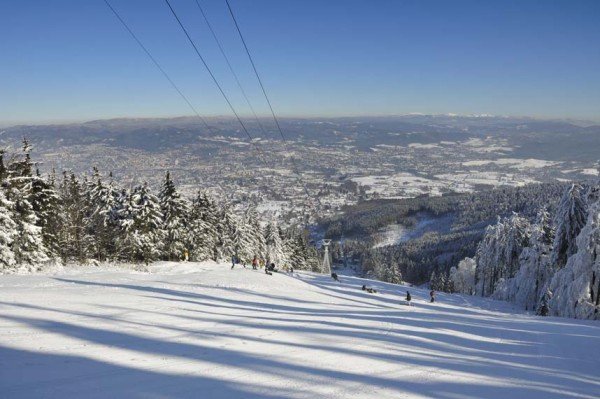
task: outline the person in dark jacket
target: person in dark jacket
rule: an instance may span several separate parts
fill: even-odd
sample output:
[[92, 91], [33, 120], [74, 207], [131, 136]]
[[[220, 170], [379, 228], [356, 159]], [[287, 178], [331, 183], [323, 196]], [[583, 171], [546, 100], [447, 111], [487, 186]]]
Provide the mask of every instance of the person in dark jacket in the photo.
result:
[[363, 285], [362, 288], [362, 290], [367, 292], [370, 293], [376, 293], [378, 292], [374, 289], [370, 287], [368, 287], [365, 285]]
[[411, 292], [407, 291], [406, 298], [406, 302], [408, 306], [411, 306], [411, 302], [412, 298], [410, 293]]
[[331, 276], [334, 280], [339, 282], [339, 279], [337, 273], [333, 272], [331, 275]]
[[436, 291], [432, 290], [430, 292], [430, 302], [433, 303], [435, 302], [435, 292]]

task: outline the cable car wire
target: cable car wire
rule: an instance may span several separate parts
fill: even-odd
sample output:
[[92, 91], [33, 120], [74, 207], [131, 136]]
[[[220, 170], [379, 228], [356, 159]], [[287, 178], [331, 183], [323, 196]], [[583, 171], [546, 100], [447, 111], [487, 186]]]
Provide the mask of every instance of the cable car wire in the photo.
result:
[[239, 88], [257, 123], [260, 129], [264, 136], [267, 136], [266, 132], [256, 113], [254, 108], [251, 103], [240, 81], [238, 76], [232, 66], [228, 56], [226, 54], [222, 45], [209, 21], [207, 16], [204, 10], [200, 4], [199, 0], [195, 0], [195, 2], [202, 15], [204, 20], [212, 35], [222, 55], [226, 62], [228, 67], [236, 82], [238, 87]]
[[[237, 31], [242, 42], [246, 53], [248, 57], [263, 94], [268, 105], [272, 116], [277, 128], [284, 143], [287, 144], [287, 141], [273, 108], [255, 64], [245, 40], [231, 6], [229, 0], [225, 0], [228, 9]], [[298, 170], [296, 162], [294, 157], [290, 157], [294, 171], [298, 176], [299, 180], [302, 184], [306, 193], [310, 201], [311, 197], [305, 182], [303, 182], [302, 177]], [[321, 205], [320, 199], [316, 197], [317, 202]]]
[[130, 35], [145, 53], [152, 62], [186, 103], [193, 112], [204, 124], [210, 132], [217, 133], [207, 122], [205, 118], [201, 116], [197, 110], [188, 98], [174, 82], [169, 75], [150, 52], [145, 46], [120, 15], [111, 5], [108, 0], [104, 0], [104, 2], [127, 31]]

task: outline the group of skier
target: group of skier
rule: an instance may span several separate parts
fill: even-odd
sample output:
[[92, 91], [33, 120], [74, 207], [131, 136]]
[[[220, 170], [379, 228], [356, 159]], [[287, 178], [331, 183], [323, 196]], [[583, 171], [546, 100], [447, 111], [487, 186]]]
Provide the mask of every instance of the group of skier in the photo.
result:
[[[255, 270], [265, 268], [265, 273], [272, 276], [272, 273], [278, 271], [276, 268], [275, 263], [271, 262], [265, 262], [265, 260], [256, 256], [254, 256], [251, 262], [252, 269]], [[232, 258], [232, 263], [231, 270], [236, 266], [234, 265], [241, 263], [244, 268], [246, 268], [246, 263], [240, 260], [237, 256], [233, 255]], [[363, 285], [361, 290], [373, 294], [378, 292], [374, 288], [368, 287], [365, 285]], [[405, 300], [407, 305], [411, 306], [412, 297], [409, 291], [407, 290]], [[430, 294], [430, 302], [433, 303], [435, 302], [435, 291], [431, 289]], [[331, 276], [335, 281], [340, 282], [339, 277], [336, 272], [332, 272]], [[293, 267], [289, 267], [289, 271], [293, 274]]]
[[[376, 293], [378, 292], [374, 288], [368, 287], [365, 285], [362, 286], [362, 291], [365, 291], [369, 293]], [[412, 297], [409, 291], [407, 291], [406, 294], [405, 301], [408, 306], [411, 306]], [[430, 294], [430, 302], [433, 303], [435, 302], [435, 291], [431, 289]]]
[[[251, 262], [252, 270], [264, 269], [266, 274], [270, 275], [274, 272], [278, 272], [279, 271], [276, 267], [274, 262], [265, 261], [263, 258], [259, 258], [258, 256], [254, 256]], [[232, 262], [231, 269], [234, 269], [235, 265], [240, 263], [246, 269], [246, 262], [235, 255], [233, 255], [231, 260]], [[293, 267], [288, 266], [285, 268], [289, 273], [293, 273], [294, 271]]]

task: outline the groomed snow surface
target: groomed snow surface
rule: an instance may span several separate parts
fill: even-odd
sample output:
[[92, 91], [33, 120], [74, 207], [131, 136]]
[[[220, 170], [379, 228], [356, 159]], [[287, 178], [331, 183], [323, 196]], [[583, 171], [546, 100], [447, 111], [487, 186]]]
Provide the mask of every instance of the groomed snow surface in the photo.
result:
[[[438, 294], [438, 302], [429, 304], [427, 290], [410, 288], [415, 306], [404, 305], [405, 287], [344, 276], [340, 284], [324, 276], [307, 273], [266, 275], [262, 272], [208, 263], [173, 264], [164, 262], [150, 267], [150, 273], [113, 269], [82, 268], [50, 275], [0, 275], [0, 398], [423, 398], [600, 398], [600, 322], [529, 316], [505, 303], [474, 297]], [[363, 283], [380, 290], [378, 294], [369, 294], [359, 290]]]

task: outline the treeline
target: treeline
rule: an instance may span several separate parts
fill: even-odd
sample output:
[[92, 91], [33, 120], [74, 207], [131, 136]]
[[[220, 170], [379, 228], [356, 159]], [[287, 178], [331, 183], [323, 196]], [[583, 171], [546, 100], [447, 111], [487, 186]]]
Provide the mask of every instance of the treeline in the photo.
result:
[[505, 216], [514, 211], [528, 217], [534, 217], [540, 203], [547, 204], [551, 211], [569, 183], [551, 182], [549, 183], [532, 184], [520, 187], [501, 187], [490, 190], [471, 193], [458, 194], [454, 193], [436, 197], [423, 196], [414, 198], [395, 200], [381, 200], [367, 201], [351, 206], [345, 207], [343, 214], [320, 222], [326, 231], [325, 236], [332, 238], [373, 235], [381, 228], [391, 224], [398, 223], [410, 227], [414, 222], [414, 216], [418, 213], [427, 213], [433, 216], [437, 216], [452, 213], [456, 215], [454, 223], [454, 228], [465, 228], [483, 222], [492, 222], [499, 216]]
[[500, 218], [496, 224], [488, 227], [474, 257], [466, 259], [450, 272], [451, 288], [458, 291], [493, 297], [513, 302], [537, 313], [589, 319], [600, 319], [600, 184], [585, 185], [576, 183], [571, 185], [565, 192], [556, 210], [552, 214], [544, 207], [540, 208], [534, 221], [515, 213], [508, 217]]
[[306, 231], [291, 228], [284, 231], [273, 222], [261, 223], [255, 208], [249, 207], [239, 216], [226, 204], [219, 204], [201, 190], [190, 200], [182, 198], [168, 171], [157, 194], [146, 184], [130, 188], [119, 187], [110, 174], [104, 178], [96, 168], [91, 175], [80, 178], [73, 173], [64, 172], [58, 177], [53, 173], [44, 178], [31, 160], [29, 144], [24, 140], [21, 154], [6, 161], [4, 151], [0, 151], [0, 271], [31, 270], [40, 269], [52, 261], [84, 263], [110, 261], [140, 263], [147, 263], [159, 260], [181, 261], [231, 260], [234, 255], [243, 262], [250, 262], [255, 255], [279, 266], [289, 265], [301, 269], [317, 269], [319, 264], [316, 249], [309, 244]]
[[[353, 262], [361, 264], [363, 275], [389, 282], [391, 276], [401, 275], [403, 280], [415, 284], [422, 284], [429, 281], [437, 290], [451, 290], [450, 270], [466, 257], [473, 257], [488, 225], [494, 224], [499, 216], [507, 216], [517, 212], [529, 220], [533, 220], [540, 206], [544, 206], [550, 211], [554, 210], [568, 184], [564, 183], [545, 183], [518, 187], [504, 187], [481, 192], [465, 194], [452, 194], [439, 197], [425, 197], [397, 200], [368, 201], [346, 208], [345, 214], [323, 222], [323, 226], [327, 229], [325, 237], [338, 237], [344, 235], [351, 238], [345, 240], [344, 251], [347, 259], [350, 255]], [[378, 230], [390, 224], [398, 223], [409, 228], [415, 224], [420, 212], [433, 219], [439, 219], [444, 215], [452, 215], [452, 225], [450, 231], [430, 231], [419, 237], [391, 246], [374, 248], [375, 240]], [[341, 250], [331, 252], [335, 261], [339, 262]]]

